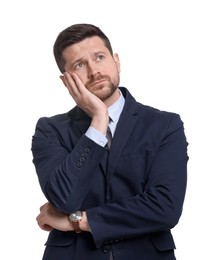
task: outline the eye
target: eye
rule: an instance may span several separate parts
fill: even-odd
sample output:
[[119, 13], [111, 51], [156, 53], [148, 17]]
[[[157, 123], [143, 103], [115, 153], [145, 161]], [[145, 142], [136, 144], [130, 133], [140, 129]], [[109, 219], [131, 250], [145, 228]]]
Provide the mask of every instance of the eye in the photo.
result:
[[104, 59], [104, 55], [98, 55], [96, 59], [98, 61], [100, 61]]
[[74, 68], [77, 69], [79, 69], [83, 67], [84, 65], [84, 63], [82, 62], [78, 62], [80, 63], [75, 64]]

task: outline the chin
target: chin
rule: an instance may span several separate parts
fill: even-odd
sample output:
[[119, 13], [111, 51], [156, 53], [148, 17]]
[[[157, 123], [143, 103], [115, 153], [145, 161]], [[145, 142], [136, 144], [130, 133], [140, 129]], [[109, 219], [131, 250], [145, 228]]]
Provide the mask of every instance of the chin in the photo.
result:
[[98, 91], [94, 91], [96, 92], [94, 94], [103, 101], [107, 100], [108, 99], [114, 94], [115, 90], [116, 89], [110, 88], [105, 88]]

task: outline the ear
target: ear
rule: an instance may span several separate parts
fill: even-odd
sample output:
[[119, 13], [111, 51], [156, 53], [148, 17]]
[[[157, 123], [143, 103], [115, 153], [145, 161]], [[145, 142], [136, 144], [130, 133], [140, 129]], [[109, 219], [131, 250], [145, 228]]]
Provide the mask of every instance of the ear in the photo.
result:
[[120, 67], [120, 63], [119, 56], [116, 52], [113, 56], [113, 58], [117, 67], [119, 74], [121, 72]]

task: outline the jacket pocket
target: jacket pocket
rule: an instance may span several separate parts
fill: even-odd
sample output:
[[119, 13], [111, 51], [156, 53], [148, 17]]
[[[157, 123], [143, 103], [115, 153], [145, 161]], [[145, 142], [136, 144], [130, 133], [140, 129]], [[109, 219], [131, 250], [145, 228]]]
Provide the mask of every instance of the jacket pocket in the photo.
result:
[[173, 250], [176, 248], [175, 245], [173, 238], [170, 231], [166, 231], [162, 232], [159, 232], [152, 235], [152, 241], [155, 247], [158, 251], [162, 251]]
[[47, 246], [68, 246], [72, 244], [74, 240], [74, 232], [69, 232], [71, 231], [65, 232], [64, 232], [57, 230], [52, 230], [49, 234], [47, 241], [45, 244]]

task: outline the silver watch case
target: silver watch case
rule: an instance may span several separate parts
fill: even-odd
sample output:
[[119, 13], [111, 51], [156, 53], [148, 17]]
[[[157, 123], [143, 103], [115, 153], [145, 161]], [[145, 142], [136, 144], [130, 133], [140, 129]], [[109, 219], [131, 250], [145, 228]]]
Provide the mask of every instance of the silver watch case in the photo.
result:
[[77, 211], [75, 212], [70, 214], [69, 217], [70, 221], [74, 222], [78, 222], [82, 220], [82, 212], [81, 211]]

